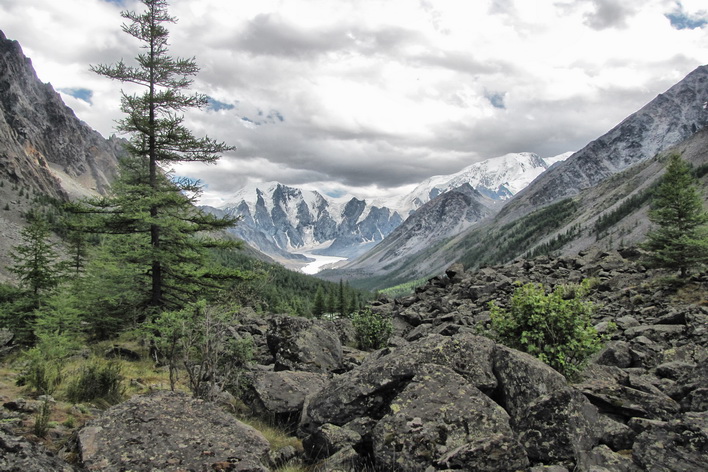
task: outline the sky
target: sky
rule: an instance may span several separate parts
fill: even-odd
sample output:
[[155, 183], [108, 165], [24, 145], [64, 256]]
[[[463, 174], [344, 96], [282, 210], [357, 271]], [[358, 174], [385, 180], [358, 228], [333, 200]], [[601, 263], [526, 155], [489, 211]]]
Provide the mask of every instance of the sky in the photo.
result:
[[[231, 195], [248, 183], [275, 181], [336, 196], [350, 194], [363, 199], [401, 195], [429, 176], [454, 173], [475, 162], [513, 152], [535, 152], [543, 158], [581, 149], [699, 66], [708, 63], [708, 4], [697, 0], [171, 0], [169, 12], [179, 20], [169, 28], [172, 56], [195, 57], [201, 69], [190, 90], [210, 96], [210, 107], [186, 113], [186, 123], [199, 137], [204, 134], [238, 148], [222, 156], [217, 165], [192, 164], [179, 166], [175, 172], [202, 180], [205, 187], [202, 203], [218, 206], [227, 204]], [[18, 40], [42, 81], [50, 82], [79, 117], [107, 137], [114, 133], [115, 120], [120, 119], [120, 89], [129, 87], [92, 73], [88, 66], [129, 61], [140, 51], [138, 43], [121, 30], [120, 10], [142, 11], [144, 5], [134, 0], [0, 0], [0, 28], [9, 39]]]

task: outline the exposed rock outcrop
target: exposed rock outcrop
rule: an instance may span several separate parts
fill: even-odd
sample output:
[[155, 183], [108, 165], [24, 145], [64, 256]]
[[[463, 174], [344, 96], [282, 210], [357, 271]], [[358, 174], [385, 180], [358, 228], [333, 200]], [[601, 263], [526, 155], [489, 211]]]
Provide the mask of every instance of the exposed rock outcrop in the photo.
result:
[[151, 394], [135, 397], [106, 411], [102, 416], [86, 425], [78, 434], [77, 447], [82, 461], [87, 470], [103, 471], [148, 470], [176, 471], [193, 470], [222, 470], [252, 472], [267, 472], [269, 444], [261, 434], [253, 428], [242, 423], [212, 404], [193, 399], [182, 393], [159, 391]]
[[[335, 377], [306, 403], [301, 430], [311, 459], [320, 461], [328, 457], [343, 470], [356, 470], [364, 464], [384, 470], [566, 470], [600, 471], [691, 470], [708, 460], [705, 419], [708, 382], [708, 311], [704, 294], [708, 292], [708, 275], [694, 276], [679, 294], [675, 285], [657, 281], [655, 272], [642, 267], [638, 250], [596, 251], [561, 259], [541, 258], [467, 273], [459, 265], [450, 268], [446, 276], [433, 278], [412, 296], [396, 300], [380, 298], [371, 310], [392, 318], [395, 329], [394, 345], [370, 355], [361, 365]], [[610, 339], [574, 384], [537, 359], [472, 334], [489, 321], [488, 302], [506, 306], [518, 282], [538, 282], [550, 287], [591, 277], [598, 281], [590, 296], [597, 308], [595, 315], [596, 328]], [[693, 290], [699, 303], [684, 301]]]
[[18, 436], [2, 427], [0, 427], [0, 470], [7, 472], [78, 472], [78, 468], [68, 464], [41, 446], [33, 443], [22, 437]]

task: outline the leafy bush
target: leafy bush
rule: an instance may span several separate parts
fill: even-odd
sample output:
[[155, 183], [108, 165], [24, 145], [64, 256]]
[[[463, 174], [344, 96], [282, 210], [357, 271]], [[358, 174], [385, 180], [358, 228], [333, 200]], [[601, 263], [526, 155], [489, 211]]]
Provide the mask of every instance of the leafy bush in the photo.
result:
[[360, 349], [367, 350], [378, 349], [385, 346], [393, 331], [392, 320], [367, 309], [353, 314], [352, 322], [356, 332], [357, 341]]
[[587, 280], [580, 285], [558, 286], [553, 292], [546, 294], [543, 285], [530, 283], [517, 288], [511, 299], [511, 306], [508, 311], [490, 302], [492, 326], [499, 341], [510, 347], [532, 354], [558, 371], [571, 378], [580, 371], [590, 355], [599, 350], [602, 345], [602, 339], [591, 324], [592, 303], [583, 300], [589, 291], [591, 282]]
[[117, 361], [105, 361], [97, 359], [88, 363], [81, 368], [77, 377], [72, 380], [67, 387], [67, 397], [71, 402], [75, 403], [98, 400], [102, 400], [110, 404], [116, 403], [120, 401], [123, 393], [122, 386], [121, 364]]
[[251, 336], [235, 337], [229, 327], [233, 326], [235, 322], [233, 313], [207, 305], [205, 300], [188, 305], [182, 310], [162, 312], [144, 328], [157, 360], [169, 365], [171, 389], [174, 390], [180, 365], [186, 370], [190, 389], [195, 397], [212, 400], [224, 389], [229, 389], [234, 395], [239, 395], [244, 386], [245, 378], [245, 368], [253, 358], [254, 344]]

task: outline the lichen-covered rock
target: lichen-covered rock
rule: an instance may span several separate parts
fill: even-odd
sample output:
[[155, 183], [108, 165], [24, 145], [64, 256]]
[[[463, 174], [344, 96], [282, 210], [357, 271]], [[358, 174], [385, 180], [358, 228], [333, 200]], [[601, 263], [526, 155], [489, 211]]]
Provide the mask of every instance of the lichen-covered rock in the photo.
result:
[[539, 397], [564, 389], [567, 385], [566, 379], [559, 373], [533, 356], [497, 344], [494, 350], [493, 358], [494, 362], [494, 372], [499, 382], [499, 391], [501, 404], [513, 419], [517, 419], [526, 413], [528, 405]]
[[633, 458], [635, 462], [646, 470], [654, 472], [684, 472], [705, 470], [708, 463], [708, 413], [688, 413], [677, 419], [667, 422], [658, 423], [649, 428], [638, 436], [633, 446]]
[[58, 458], [56, 455], [39, 445], [32, 443], [26, 439], [16, 435], [0, 426], [0, 470], [4, 472], [77, 472], [79, 469]]
[[505, 411], [462, 377], [446, 367], [428, 364], [422, 366], [409, 384], [390, 403], [390, 412], [380, 420], [374, 429], [372, 436], [375, 463], [384, 469], [405, 471], [423, 470], [433, 462], [446, 469], [464, 462], [466, 470], [513, 470], [528, 464], [525, 452], [514, 436], [509, 424], [509, 418]]
[[330, 424], [323, 425], [303, 440], [303, 446], [308, 456], [313, 459], [317, 459], [326, 458], [343, 449], [355, 446], [362, 442], [362, 436], [353, 430]]
[[309, 372], [281, 371], [274, 372], [270, 371], [256, 373], [249, 390], [248, 400], [255, 412], [268, 418], [276, 419], [285, 424], [292, 422], [296, 425], [300, 417], [306, 397], [314, 394], [323, 388], [329, 377], [325, 374]]
[[78, 432], [78, 451], [85, 468], [91, 471], [114, 472], [130, 470], [143, 471], [225, 470], [247, 472], [265, 472], [268, 459], [269, 443], [258, 431], [240, 422], [213, 404], [193, 399], [181, 392], [158, 391], [147, 395], [137, 396], [108, 410], [99, 418], [92, 421]]
[[635, 465], [630, 456], [616, 453], [608, 447], [604, 445], [600, 445], [588, 452], [583, 454], [579, 460], [577, 470], [584, 472], [640, 472], [640, 469]]
[[530, 459], [541, 462], [552, 463], [568, 459], [578, 460], [584, 452], [590, 451], [598, 442], [597, 424], [599, 420], [597, 410], [594, 406], [590, 404], [583, 394], [569, 386], [538, 398], [527, 405], [525, 413], [516, 421], [515, 428], [519, 433], [519, 438], [526, 450]]
[[432, 335], [413, 343], [408, 344], [389, 353], [382, 352], [379, 357], [374, 356], [356, 369], [336, 377], [311, 399], [303, 417], [303, 427], [306, 432], [311, 432], [321, 425], [327, 423], [342, 425], [359, 417], [381, 418], [388, 413], [388, 404], [413, 378], [422, 364], [434, 364], [448, 367], [462, 376], [472, 385], [485, 391], [493, 391], [497, 381], [493, 374], [491, 358], [494, 342], [486, 338], [465, 334], [450, 337]]
[[336, 330], [328, 329], [312, 320], [287, 316], [276, 316], [271, 319], [271, 326], [267, 336], [268, 347], [275, 358], [275, 370], [289, 370], [325, 373], [341, 370], [343, 357], [342, 346]]

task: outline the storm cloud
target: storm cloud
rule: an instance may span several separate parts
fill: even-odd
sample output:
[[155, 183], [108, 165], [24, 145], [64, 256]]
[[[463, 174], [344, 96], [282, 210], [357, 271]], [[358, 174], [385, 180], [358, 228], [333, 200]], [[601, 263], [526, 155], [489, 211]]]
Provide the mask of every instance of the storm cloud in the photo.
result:
[[[210, 96], [210, 107], [186, 114], [187, 121], [197, 134], [206, 134], [236, 147], [215, 165], [182, 165], [175, 172], [200, 179], [205, 183], [204, 203], [225, 203], [245, 183], [272, 180], [334, 194], [350, 193], [364, 199], [402, 192], [429, 176], [455, 172], [476, 161], [512, 152], [533, 151], [545, 157], [580, 149], [685, 76], [708, 57], [708, 29], [702, 0], [627, 2], [616, 0], [551, 0], [532, 2], [517, 0], [460, 1], [370, 0], [224, 2], [220, 0], [173, 0], [169, 11], [180, 20], [170, 27], [172, 55], [196, 58], [201, 68], [192, 89]], [[9, 38], [19, 40], [43, 81], [51, 82], [79, 117], [107, 136], [114, 132], [115, 120], [120, 118], [119, 103], [121, 85], [91, 73], [88, 65], [129, 60], [139, 52], [138, 44], [120, 31], [122, 9], [141, 10], [137, 0], [4, 0], [0, 5], [1, 28]]]

